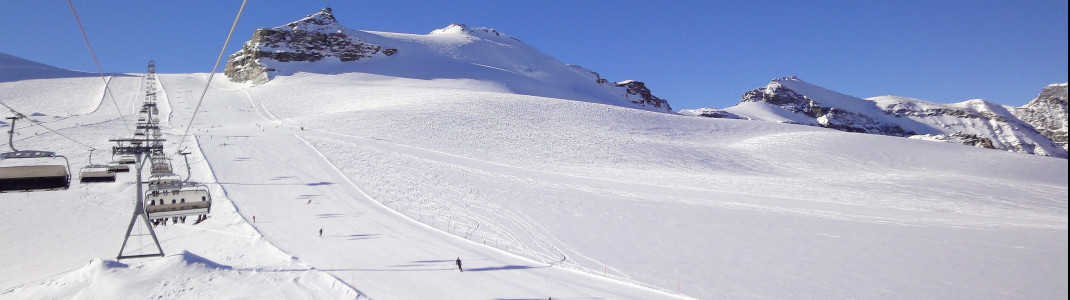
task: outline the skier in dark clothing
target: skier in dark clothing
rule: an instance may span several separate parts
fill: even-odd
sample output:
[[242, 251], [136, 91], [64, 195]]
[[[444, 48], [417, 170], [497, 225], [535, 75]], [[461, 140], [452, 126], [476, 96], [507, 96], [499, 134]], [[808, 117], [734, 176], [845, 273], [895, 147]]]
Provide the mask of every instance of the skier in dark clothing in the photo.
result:
[[456, 260], [456, 264], [460, 272], [463, 272], [462, 263], [459, 257]]
[[319, 230], [319, 236], [322, 237], [323, 231], [323, 230], [321, 227]]

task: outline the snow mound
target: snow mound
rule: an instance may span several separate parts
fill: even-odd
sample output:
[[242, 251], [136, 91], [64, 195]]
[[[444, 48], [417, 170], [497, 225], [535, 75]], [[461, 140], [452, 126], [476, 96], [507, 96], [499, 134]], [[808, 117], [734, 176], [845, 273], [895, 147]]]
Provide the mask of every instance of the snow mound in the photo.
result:
[[[359, 294], [351, 289], [333, 284], [334, 278], [314, 269], [304, 270], [274, 270], [240, 269], [220, 264], [184, 250], [182, 253], [154, 260], [141, 261], [131, 264], [102, 259], [94, 259], [81, 268], [36, 285], [20, 287], [3, 292], [3, 296], [26, 299], [63, 298], [108, 299], [213, 299], [236, 298], [296, 298], [309, 297], [317, 299], [357, 298]], [[308, 288], [318, 285], [324, 289]]]

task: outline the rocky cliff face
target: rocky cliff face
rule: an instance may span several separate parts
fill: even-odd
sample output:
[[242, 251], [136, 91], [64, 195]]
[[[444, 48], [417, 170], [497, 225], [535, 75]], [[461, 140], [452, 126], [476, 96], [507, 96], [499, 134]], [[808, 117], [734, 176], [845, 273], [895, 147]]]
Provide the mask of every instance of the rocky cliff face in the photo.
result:
[[883, 96], [863, 99], [838, 93], [806, 83], [794, 77], [787, 77], [773, 80], [769, 85], [746, 92], [739, 105], [725, 109], [708, 108], [685, 111], [681, 113], [707, 117], [762, 120], [817, 126], [852, 132], [886, 135], [955, 143], [977, 147], [1064, 158], [1067, 158], [1066, 129], [1066, 84], [1048, 86], [1035, 100], [1020, 108], [1005, 107], [977, 99], [951, 104], [937, 104], [915, 99], [892, 96]]
[[270, 72], [275, 71], [262, 60], [271, 60], [279, 62], [291, 62], [296, 61], [313, 62], [328, 58], [335, 58], [341, 61], [353, 61], [380, 56], [391, 56], [399, 50], [367, 42], [347, 34], [331, 13], [331, 8], [326, 8], [315, 14], [279, 27], [257, 29], [254, 33], [252, 39], [244, 44], [241, 50], [229, 56], [224, 73], [227, 77], [236, 82], [251, 82], [257, 85], [266, 82], [270, 79]]
[[[818, 125], [843, 131], [886, 135], [899, 136], [909, 136], [917, 134], [904, 129], [896, 124], [890, 124], [868, 115], [863, 112], [855, 112], [820, 103], [809, 97], [798, 93], [791, 89], [779, 84], [771, 84], [766, 87], [756, 89], [745, 93], [742, 97], [742, 102], [761, 102], [775, 105], [782, 109], [809, 117], [816, 121]], [[795, 80], [795, 77], [785, 78]]]
[[581, 73], [586, 73], [595, 78], [594, 82], [600, 86], [623, 89], [623, 94], [620, 95], [627, 101], [639, 105], [656, 108], [661, 111], [672, 112], [672, 109], [669, 104], [668, 100], [660, 98], [652, 94], [649, 88], [646, 87], [644, 82], [633, 80], [626, 80], [618, 82], [612, 82], [604, 78], [598, 73], [577, 65], [568, 65]]
[[[454, 24], [432, 31], [426, 35], [399, 33], [363, 31], [343, 28], [328, 8], [315, 14], [282, 26], [258, 29], [240, 51], [230, 56], [224, 73], [233, 81], [257, 84], [265, 83], [276, 75], [282, 76], [303, 72], [326, 74], [361, 73], [403, 78], [428, 80], [457, 79], [485, 83], [495, 91], [507, 91], [512, 93], [599, 103], [663, 112], [673, 113], [668, 101], [655, 96], [643, 82], [631, 80], [613, 82], [603, 79], [596, 73], [578, 66], [565, 64], [510, 36], [495, 29]], [[466, 85], [463, 89], [472, 88], [476, 85]]]
[[1064, 151], [1068, 150], [1068, 115], [1067, 111], [1068, 97], [1068, 86], [1066, 82], [1061, 84], [1053, 84], [1044, 88], [1039, 95], [1027, 104], [1012, 111], [1015, 116], [1031, 125], [1038, 132], [1062, 147]]
[[643, 82], [631, 80], [624, 81], [615, 83], [615, 86], [626, 88], [625, 98], [629, 101], [633, 103], [646, 106], [650, 106], [667, 111], [672, 111], [672, 108], [668, 104], [667, 100], [659, 98], [653, 95]]

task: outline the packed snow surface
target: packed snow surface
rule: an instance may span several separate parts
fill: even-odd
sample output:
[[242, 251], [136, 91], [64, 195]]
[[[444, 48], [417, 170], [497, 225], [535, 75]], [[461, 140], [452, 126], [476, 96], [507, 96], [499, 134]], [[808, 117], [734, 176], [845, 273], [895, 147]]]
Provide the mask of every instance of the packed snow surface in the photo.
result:
[[[779, 123], [689, 117], [586, 102], [511, 93], [479, 78], [418, 78], [354, 72], [293, 72], [256, 87], [215, 79], [184, 143], [191, 152], [192, 180], [208, 183], [216, 201], [208, 221], [156, 227], [167, 257], [114, 261], [133, 208], [133, 175], [121, 174], [117, 183], [73, 184], [67, 191], [0, 194], [6, 207], [0, 214], [0, 298], [276, 298], [487, 299], [838, 298], [1043, 299], [1067, 297], [1067, 160]], [[34, 112], [33, 102], [84, 98], [70, 118], [54, 118], [62, 109], [36, 119], [101, 150], [110, 146], [106, 139], [129, 136], [110, 101], [100, 101], [104, 83], [97, 78], [61, 95], [33, 93], [70, 79], [20, 81], [5, 88], [24, 96], [0, 95], [0, 101]], [[175, 153], [207, 74], [160, 74], [159, 95], [169, 153]], [[87, 162], [87, 149], [41, 129], [20, 125], [15, 145], [67, 154], [74, 171]], [[144, 92], [139, 77], [115, 77], [110, 84], [125, 119], [132, 119]], [[138, 250], [148, 249], [151, 240], [133, 239]], [[111, 159], [98, 151], [93, 162]], [[463, 260], [464, 273], [453, 264], [456, 258]], [[173, 164], [185, 176], [180, 156]]]

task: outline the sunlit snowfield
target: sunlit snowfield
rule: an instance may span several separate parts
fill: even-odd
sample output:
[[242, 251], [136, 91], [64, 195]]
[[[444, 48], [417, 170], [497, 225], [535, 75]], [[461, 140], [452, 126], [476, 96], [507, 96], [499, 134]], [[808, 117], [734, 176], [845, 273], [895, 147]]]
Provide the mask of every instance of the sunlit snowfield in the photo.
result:
[[[133, 175], [121, 174], [117, 183], [87, 185], [74, 182], [68, 191], [3, 194], [0, 298], [202, 297], [540, 299], [547, 297], [633, 299], [670, 298], [1066, 298], [1067, 290], [1067, 161], [949, 144], [850, 133], [765, 122], [697, 118], [584, 102], [513, 94], [477, 81], [411, 79], [356, 73], [327, 75], [296, 73], [257, 87], [231, 83], [217, 76], [191, 130], [197, 139], [188, 139], [194, 180], [209, 183], [216, 201], [209, 221], [157, 227], [167, 258], [114, 261], [133, 208]], [[110, 146], [106, 139], [129, 136], [99, 77], [0, 82], [2, 101], [63, 133], [103, 150]], [[176, 148], [206, 80], [206, 74], [164, 74], [159, 81], [161, 110], [169, 151]], [[21, 149], [52, 150], [69, 157], [74, 172], [87, 163], [88, 149], [22, 122], [14, 143]], [[111, 88], [125, 119], [132, 122], [144, 93], [140, 76], [111, 78]], [[452, 260], [461, 257], [468, 272], [458, 273]], [[185, 175], [181, 157], [175, 157], [176, 171]], [[98, 150], [94, 163], [112, 159]], [[148, 248], [150, 238], [136, 245]]]

